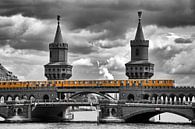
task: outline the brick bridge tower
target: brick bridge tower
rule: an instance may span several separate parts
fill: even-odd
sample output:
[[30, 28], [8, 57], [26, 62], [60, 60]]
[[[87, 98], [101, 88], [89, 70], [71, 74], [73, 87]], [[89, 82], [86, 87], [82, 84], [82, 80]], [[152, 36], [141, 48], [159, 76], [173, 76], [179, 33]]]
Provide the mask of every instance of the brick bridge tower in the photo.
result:
[[138, 18], [138, 25], [136, 34], [135, 39], [130, 41], [131, 51], [131, 61], [125, 64], [126, 68], [126, 77], [127, 75], [129, 79], [148, 79], [152, 77], [154, 72], [154, 64], [150, 63], [148, 60], [148, 54], [149, 40], [145, 40], [144, 37], [143, 30], [142, 32], [141, 17], [142, 13], [140, 10], [138, 13], [139, 20]]
[[62, 80], [69, 79], [72, 75], [72, 65], [69, 65], [68, 62], [68, 44], [63, 42], [63, 40], [60, 27], [60, 16], [57, 16], [57, 19], [58, 23], [56, 32], [54, 40], [54, 42], [49, 44], [50, 56], [50, 62], [48, 64], [44, 65], [45, 71], [45, 76], [46, 76], [48, 80]]

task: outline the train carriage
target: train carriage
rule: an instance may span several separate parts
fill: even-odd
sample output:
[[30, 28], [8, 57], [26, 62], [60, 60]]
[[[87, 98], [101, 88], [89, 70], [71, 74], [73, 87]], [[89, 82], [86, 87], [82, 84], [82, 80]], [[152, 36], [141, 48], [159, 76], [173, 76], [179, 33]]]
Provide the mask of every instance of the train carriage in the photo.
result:
[[142, 79], [138, 80], [134, 79], [135, 80], [58, 80], [40, 81], [1, 81], [0, 84], [0, 88], [31, 88], [48, 87], [67, 88], [87, 88], [92, 87], [96, 88], [101, 87], [108, 88], [127, 87], [174, 87], [174, 80], [146, 80]]

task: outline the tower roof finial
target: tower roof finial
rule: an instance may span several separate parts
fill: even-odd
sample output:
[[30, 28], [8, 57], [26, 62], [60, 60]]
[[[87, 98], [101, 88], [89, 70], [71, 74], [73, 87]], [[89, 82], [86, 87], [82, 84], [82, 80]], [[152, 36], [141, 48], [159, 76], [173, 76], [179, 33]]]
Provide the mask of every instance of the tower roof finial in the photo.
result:
[[139, 20], [136, 34], [135, 39], [136, 40], [145, 40], [144, 37], [144, 35], [142, 29], [141, 21], [142, 11], [138, 11], [138, 19], [139, 17], [138, 21]]
[[57, 19], [59, 25], [60, 23], [60, 15], [57, 15]]
[[142, 12], [143, 11], [138, 11], [139, 22], [141, 20]]
[[56, 32], [54, 40], [54, 43], [63, 43], [63, 40], [60, 27], [60, 15], [57, 15], [57, 19], [58, 23]]

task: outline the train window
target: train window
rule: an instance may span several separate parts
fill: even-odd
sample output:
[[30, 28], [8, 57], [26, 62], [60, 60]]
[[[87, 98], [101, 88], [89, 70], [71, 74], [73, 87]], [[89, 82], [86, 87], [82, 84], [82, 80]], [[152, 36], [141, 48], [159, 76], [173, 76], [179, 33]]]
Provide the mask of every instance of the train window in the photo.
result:
[[146, 83], [148, 83], [148, 80], [146, 80]]
[[155, 82], [155, 80], [152, 80], [153, 85]]
[[110, 81], [108, 82], [112, 84], [114, 82]]

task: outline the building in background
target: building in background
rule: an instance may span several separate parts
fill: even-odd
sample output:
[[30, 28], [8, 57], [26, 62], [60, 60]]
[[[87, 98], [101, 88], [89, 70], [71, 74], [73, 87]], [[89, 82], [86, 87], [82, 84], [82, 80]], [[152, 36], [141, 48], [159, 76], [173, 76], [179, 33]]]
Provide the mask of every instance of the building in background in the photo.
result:
[[17, 76], [13, 75], [13, 73], [7, 70], [4, 66], [0, 64], [0, 81], [18, 81], [18, 80]]

